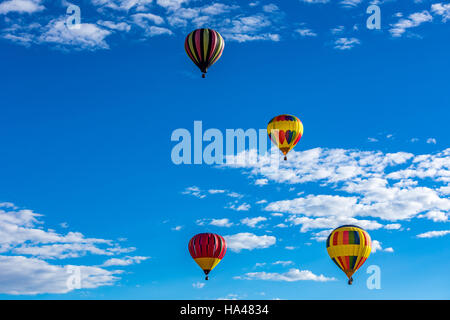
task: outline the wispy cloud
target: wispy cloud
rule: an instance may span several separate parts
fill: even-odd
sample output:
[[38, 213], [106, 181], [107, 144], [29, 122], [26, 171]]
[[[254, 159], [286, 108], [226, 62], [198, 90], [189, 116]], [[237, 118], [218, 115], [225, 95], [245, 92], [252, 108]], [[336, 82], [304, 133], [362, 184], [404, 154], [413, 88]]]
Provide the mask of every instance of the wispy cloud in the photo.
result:
[[450, 234], [450, 230], [444, 230], [440, 231], [430, 231], [423, 233], [417, 235], [418, 238], [429, 238], [442, 237], [446, 235]]
[[305, 281], [315, 281], [322, 282], [333, 281], [337, 279], [331, 277], [327, 277], [323, 275], [316, 275], [308, 270], [302, 270], [293, 268], [288, 271], [284, 273], [278, 273], [256, 272], [247, 273], [244, 275], [235, 277], [235, 279], [252, 280], [284, 281], [288, 282]]
[[401, 18], [397, 23], [393, 24], [390, 30], [389, 30], [392, 36], [395, 37], [401, 37], [406, 31], [408, 29], [417, 27], [426, 22], [430, 22], [433, 18], [428, 11], [424, 10], [425, 11], [414, 13], [409, 15], [408, 18]]
[[343, 50], [347, 50], [351, 49], [357, 45], [361, 44], [360, 43], [360, 40], [356, 38], [351, 38], [343, 37], [336, 40], [335, 40], [334, 44], [334, 48], [336, 49]]

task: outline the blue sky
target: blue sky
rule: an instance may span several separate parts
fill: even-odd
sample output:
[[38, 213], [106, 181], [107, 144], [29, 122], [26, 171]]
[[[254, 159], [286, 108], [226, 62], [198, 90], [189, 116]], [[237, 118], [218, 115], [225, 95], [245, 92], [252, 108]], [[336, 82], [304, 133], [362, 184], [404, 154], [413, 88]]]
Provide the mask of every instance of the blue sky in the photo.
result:
[[[173, 0], [103, 0], [79, 1], [9, 0], [0, 2], [0, 63], [3, 76], [0, 81], [0, 144], [0, 298], [52, 299], [450, 299], [448, 270], [450, 237], [449, 216], [450, 156], [448, 126], [450, 97], [448, 93], [450, 5], [447, 1], [256, 1], [252, 2]], [[264, 129], [273, 115], [292, 113], [301, 119], [305, 128], [304, 137], [277, 171], [260, 163], [241, 167], [209, 165], [174, 165], [171, 160], [172, 132], [181, 127], [193, 132], [194, 121], [202, 121], [204, 129]], [[375, 241], [375, 251], [356, 275], [353, 286], [347, 286], [345, 276], [328, 257], [323, 240], [334, 227], [349, 223], [363, 225]], [[185, 34], [198, 27], [212, 27], [222, 34], [226, 42], [224, 55], [203, 80], [183, 50]], [[229, 250], [207, 283], [186, 249], [189, 239], [198, 232], [215, 232], [227, 237]], [[373, 2], [381, 8], [381, 30], [366, 29], [367, 8]], [[81, 29], [66, 28], [66, 8], [72, 3], [81, 7]], [[366, 268], [372, 264], [381, 268], [381, 290], [368, 290]], [[68, 266], [80, 266], [82, 289], [67, 288]]]

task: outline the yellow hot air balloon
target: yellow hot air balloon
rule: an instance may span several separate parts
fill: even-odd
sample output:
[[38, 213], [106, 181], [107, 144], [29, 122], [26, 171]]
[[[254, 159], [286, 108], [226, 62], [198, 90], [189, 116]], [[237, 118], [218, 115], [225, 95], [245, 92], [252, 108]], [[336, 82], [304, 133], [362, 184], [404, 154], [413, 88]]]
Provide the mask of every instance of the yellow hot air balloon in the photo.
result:
[[362, 266], [369, 256], [371, 251], [371, 239], [369, 234], [362, 228], [352, 225], [345, 225], [335, 229], [329, 236], [326, 243], [327, 250], [330, 257], [333, 261], [347, 276], [349, 280], [347, 284], [351, 285], [353, 281], [352, 275]]
[[287, 153], [292, 149], [293, 149], [303, 135], [303, 125], [300, 120], [296, 117], [291, 115], [280, 115], [273, 118], [269, 123], [267, 128], [268, 134], [272, 142], [281, 150], [284, 155], [284, 160], [287, 160]]
[[192, 257], [204, 272], [206, 276], [205, 280], [209, 279], [208, 275], [217, 265], [221, 261], [225, 255], [227, 248], [226, 242], [224, 238], [218, 234], [208, 233], [203, 233], [193, 236], [189, 242], [188, 248], [190, 253]]

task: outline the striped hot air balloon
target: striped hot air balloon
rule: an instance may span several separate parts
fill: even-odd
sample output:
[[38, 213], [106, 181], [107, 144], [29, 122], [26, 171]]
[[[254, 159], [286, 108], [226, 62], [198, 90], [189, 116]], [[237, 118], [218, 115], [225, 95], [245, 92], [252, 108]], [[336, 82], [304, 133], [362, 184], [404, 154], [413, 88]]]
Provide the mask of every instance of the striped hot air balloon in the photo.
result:
[[211, 29], [198, 29], [193, 31], [186, 37], [185, 44], [185, 50], [189, 57], [197, 66], [203, 74], [202, 77], [205, 78], [205, 75], [210, 67], [221, 57], [224, 49], [225, 43], [222, 37], [218, 32]]
[[204, 272], [206, 276], [205, 280], [209, 280], [208, 276], [211, 270], [213, 270], [225, 255], [227, 247], [225, 239], [221, 236], [216, 234], [210, 233], [202, 233], [194, 236], [190, 241], [188, 246], [191, 256]]
[[287, 153], [294, 148], [301, 138], [303, 134], [303, 125], [300, 120], [296, 117], [291, 115], [284, 114], [273, 118], [269, 123], [267, 128], [268, 134], [272, 142], [281, 150], [285, 157], [284, 160], [287, 160]]
[[349, 280], [347, 284], [352, 284], [353, 280], [352, 275], [362, 266], [369, 256], [371, 251], [371, 239], [369, 234], [362, 228], [352, 225], [345, 225], [335, 229], [329, 236], [326, 243], [327, 250], [330, 257], [334, 262], [347, 276]]

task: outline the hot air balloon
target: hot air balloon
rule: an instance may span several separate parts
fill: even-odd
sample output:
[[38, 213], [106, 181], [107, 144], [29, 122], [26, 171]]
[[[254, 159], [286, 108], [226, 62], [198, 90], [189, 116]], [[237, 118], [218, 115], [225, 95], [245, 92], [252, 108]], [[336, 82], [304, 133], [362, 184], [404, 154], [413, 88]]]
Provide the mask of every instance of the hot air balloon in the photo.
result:
[[185, 48], [186, 52], [190, 58], [197, 66], [203, 74], [202, 76], [204, 79], [208, 69], [221, 57], [224, 49], [225, 43], [222, 37], [218, 32], [211, 29], [198, 29], [193, 31], [186, 37], [185, 44]]
[[191, 256], [204, 272], [206, 276], [205, 280], [209, 280], [208, 276], [211, 270], [213, 270], [225, 255], [227, 247], [225, 239], [221, 236], [216, 234], [210, 233], [202, 233], [194, 236], [190, 241], [188, 246]]
[[352, 275], [362, 266], [369, 256], [371, 251], [371, 239], [369, 234], [362, 228], [352, 225], [345, 225], [335, 229], [329, 236], [326, 243], [328, 254], [334, 262], [347, 276], [349, 280], [347, 284], [351, 285], [353, 281]]
[[269, 123], [267, 127], [268, 134], [272, 142], [281, 150], [284, 155], [284, 160], [287, 160], [287, 154], [290, 150], [294, 148], [299, 141], [303, 134], [303, 126], [301, 122], [297, 117], [290, 115], [285, 114], [273, 118]]

